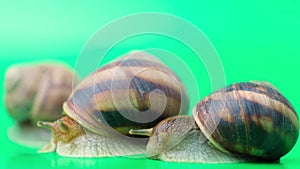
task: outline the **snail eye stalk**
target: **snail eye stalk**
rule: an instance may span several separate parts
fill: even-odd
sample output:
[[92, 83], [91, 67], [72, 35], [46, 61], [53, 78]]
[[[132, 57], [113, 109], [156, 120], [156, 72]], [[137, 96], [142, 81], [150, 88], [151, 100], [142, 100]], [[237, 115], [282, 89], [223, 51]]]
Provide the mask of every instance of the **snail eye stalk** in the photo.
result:
[[59, 130], [63, 133], [67, 133], [69, 130], [69, 129], [68, 125], [63, 122], [60, 122], [58, 126], [59, 126]]

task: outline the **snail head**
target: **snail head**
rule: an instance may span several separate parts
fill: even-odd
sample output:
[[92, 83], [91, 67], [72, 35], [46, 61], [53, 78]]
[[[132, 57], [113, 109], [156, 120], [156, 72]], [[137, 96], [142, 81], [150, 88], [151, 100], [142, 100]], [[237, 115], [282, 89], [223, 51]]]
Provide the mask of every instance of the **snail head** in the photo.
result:
[[38, 127], [42, 127], [51, 129], [53, 134], [53, 138], [54, 142], [62, 141], [63, 142], [69, 142], [79, 136], [84, 134], [84, 131], [80, 125], [75, 121], [69, 117], [67, 116], [66, 116], [53, 122], [47, 122], [39, 121], [37, 124]]

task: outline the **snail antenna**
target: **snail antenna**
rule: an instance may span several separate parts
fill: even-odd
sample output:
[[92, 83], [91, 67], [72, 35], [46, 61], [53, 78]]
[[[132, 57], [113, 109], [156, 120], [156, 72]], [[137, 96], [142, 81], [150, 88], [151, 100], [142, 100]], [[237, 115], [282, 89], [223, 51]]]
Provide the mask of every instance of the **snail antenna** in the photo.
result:
[[140, 129], [134, 130], [136, 129], [131, 129], [129, 130], [129, 134], [134, 135], [149, 136], [150, 136], [153, 130], [153, 128], [148, 128], [150, 129]]

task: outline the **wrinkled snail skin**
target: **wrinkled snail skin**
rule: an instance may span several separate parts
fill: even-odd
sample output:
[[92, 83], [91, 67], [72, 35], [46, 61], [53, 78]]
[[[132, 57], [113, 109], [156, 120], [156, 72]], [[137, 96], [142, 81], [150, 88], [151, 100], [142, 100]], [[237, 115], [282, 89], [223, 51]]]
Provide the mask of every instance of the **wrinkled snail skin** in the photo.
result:
[[23, 123], [28, 121], [34, 124], [40, 120], [55, 120], [61, 117], [62, 107], [62, 103], [67, 99], [73, 88], [78, 82], [77, 76], [73, 74], [73, 71], [63, 64], [55, 63], [16, 65], [12, 66], [6, 71], [5, 80], [5, 103], [7, 111], [12, 118], [18, 122]]
[[193, 110], [193, 117], [183, 116], [177, 116], [168, 118], [162, 121], [152, 128], [148, 129], [130, 130], [130, 134], [137, 135], [147, 135], [150, 137], [147, 146], [146, 153], [148, 157], [159, 159], [164, 161], [181, 162], [212, 163], [227, 163], [257, 161], [277, 161], [291, 150], [297, 141], [299, 132], [299, 126], [298, 117], [294, 109], [287, 99], [271, 84], [264, 82], [244, 82], [234, 84], [219, 90], [206, 97], [197, 104]]
[[44, 153], [55, 152], [60, 156], [85, 158], [100, 157], [123, 156], [139, 154], [143, 154], [145, 151], [145, 142], [128, 140], [128, 139], [113, 137], [108, 137], [94, 133], [84, 128], [78, 123], [74, 120], [67, 116], [66, 116], [52, 123], [48, 122], [38, 122], [38, 126], [42, 127], [51, 128], [53, 135], [50, 143], [39, 150], [40, 153]]
[[[165, 65], [161, 61], [146, 53], [137, 51], [139, 52], [132, 52], [103, 66], [88, 76], [78, 84], [63, 106], [64, 111], [69, 119], [76, 122], [84, 132], [80, 134], [73, 134], [77, 136], [68, 141], [62, 140], [58, 137], [56, 137], [57, 129], [68, 128], [68, 134], [73, 133], [73, 127], [68, 127], [68, 123], [63, 127], [53, 128], [53, 126], [61, 126], [63, 120], [59, 120], [53, 123], [39, 122], [38, 126], [51, 126], [54, 136], [48, 147], [44, 147], [41, 151], [46, 152], [56, 151], [60, 156], [79, 157], [95, 157], [118, 156], [137, 154], [145, 153], [145, 138], [140, 142], [127, 132], [131, 129], [151, 128], [164, 118], [177, 115], [183, 112], [187, 112], [189, 103], [187, 93], [181, 82], [175, 74]], [[147, 122], [134, 121], [125, 117], [123, 113], [132, 115], [129, 117], [139, 117]], [[164, 107], [162, 112], [157, 111], [155, 107]], [[157, 89], [161, 90], [158, 93], [152, 92]], [[162, 92], [165, 97], [160, 97]], [[130, 100], [129, 105], [126, 99]]]
[[163, 120], [154, 127], [150, 129], [130, 130], [130, 134], [137, 135], [149, 135], [149, 140], [146, 149], [146, 154], [148, 158], [154, 159], [158, 159], [163, 161], [174, 162], [182, 162], [205, 163], [229, 163], [240, 162], [253, 161], [256, 159], [228, 153], [221, 152], [215, 148], [211, 144], [203, 135], [201, 131], [191, 116], [174, 116]]

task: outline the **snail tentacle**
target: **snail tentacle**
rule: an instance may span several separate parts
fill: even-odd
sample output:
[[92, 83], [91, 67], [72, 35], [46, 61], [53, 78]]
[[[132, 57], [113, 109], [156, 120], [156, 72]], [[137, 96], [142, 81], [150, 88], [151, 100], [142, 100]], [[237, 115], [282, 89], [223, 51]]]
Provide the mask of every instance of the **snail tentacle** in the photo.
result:
[[150, 136], [153, 131], [153, 128], [148, 128], [150, 129], [136, 129], [138, 130], [131, 129], [129, 130], [129, 134], [132, 135], [148, 136]]

